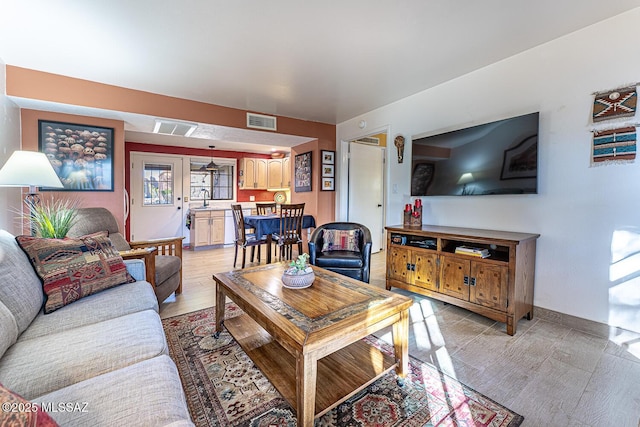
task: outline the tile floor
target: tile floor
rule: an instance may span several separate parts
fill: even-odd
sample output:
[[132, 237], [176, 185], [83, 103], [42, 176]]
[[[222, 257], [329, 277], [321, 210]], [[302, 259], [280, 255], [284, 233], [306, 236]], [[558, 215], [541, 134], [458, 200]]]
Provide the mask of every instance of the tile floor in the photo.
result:
[[[519, 320], [516, 336], [506, 335], [504, 325], [459, 308], [403, 291], [393, 289], [414, 297], [415, 303], [410, 312], [410, 355], [437, 366], [443, 371], [498, 402], [523, 415], [525, 419], [523, 426], [547, 426], [640, 427], [640, 334], [616, 334], [608, 339], [534, 317], [532, 321]], [[211, 306], [215, 303], [215, 287], [211, 274], [233, 269], [233, 247], [196, 251], [185, 250], [183, 264], [184, 285], [182, 294], [168, 299], [161, 306], [161, 317], [165, 318]], [[379, 253], [372, 256], [371, 283], [382, 288], [385, 284], [385, 253]], [[381, 331], [380, 335], [390, 339], [390, 331]]]

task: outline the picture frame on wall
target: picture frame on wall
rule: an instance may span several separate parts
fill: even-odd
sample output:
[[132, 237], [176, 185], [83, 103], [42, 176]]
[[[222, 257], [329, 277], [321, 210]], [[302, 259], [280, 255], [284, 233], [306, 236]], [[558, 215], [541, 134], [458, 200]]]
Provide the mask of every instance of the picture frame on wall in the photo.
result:
[[334, 165], [324, 164], [322, 166], [322, 177], [334, 177]]
[[334, 178], [322, 178], [322, 182], [321, 189], [324, 191], [334, 191], [335, 189]]
[[69, 123], [44, 120], [38, 120], [38, 143], [39, 151], [45, 153], [64, 187], [54, 191], [114, 191], [114, 128]]
[[335, 163], [335, 151], [325, 150], [321, 150], [322, 165], [323, 164], [329, 164], [334, 165]]
[[294, 171], [294, 188], [295, 192], [308, 192], [312, 191], [312, 152], [310, 151], [295, 156]]

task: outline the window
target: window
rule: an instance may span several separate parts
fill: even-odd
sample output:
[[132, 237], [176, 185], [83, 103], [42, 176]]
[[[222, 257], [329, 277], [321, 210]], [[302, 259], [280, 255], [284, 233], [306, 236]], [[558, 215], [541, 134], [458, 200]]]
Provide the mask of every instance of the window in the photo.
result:
[[205, 170], [205, 168], [209, 161], [199, 160], [192, 159], [190, 169], [190, 194], [191, 200], [234, 200], [234, 164], [223, 163], [217, 158], [218, 169], [214, 171]]
[[173, 166], [169, 164], [145, 163], [143, 180], [144, 190], [144, 205], [173, 205], [174, 185], [173, 178]]

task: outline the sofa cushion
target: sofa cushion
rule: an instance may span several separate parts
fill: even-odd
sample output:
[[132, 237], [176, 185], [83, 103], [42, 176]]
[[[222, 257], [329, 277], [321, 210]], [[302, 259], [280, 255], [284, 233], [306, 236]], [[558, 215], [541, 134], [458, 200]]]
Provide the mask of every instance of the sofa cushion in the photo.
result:
[[324, 229], [323, 232], [323, 246], [321, 250], [322, 252], [331, 251], [346, 251], [359, 252], [359, 236], [357, 230]]
[[0, 418], [0, 425], [5, 426], [51, 427], [57, 427], [58, 425], [50, 416], [37, 405], [27, 400], [0, 384], [0, 403], [2, 406], [2, 410]]
[[14, 317], [19, 333], [24, 331], [39, 312], [43, 303], [43, 297], [42, 286], [40, 281], [24, 252], [19, 247], [14, 236], [4, 230], [0, 230], [0, 300], [7, 307]]
[[46, 407], [47, 402], [86, 402], [86, 412], [58, 412], [51, 415], [63, 426], [165, 426], [170, 424], [177, 426], [192, 426], [177, 369], [169, 356], [162, 355], [72, 385], [32, 400]]
[[134, 282], [105, 290], [97, 294], [91, 295], [46, 315], [41, 311], [29, 327], [18, 339], [22, 340], [36, 338], [40, 336], [61, 332], [115, 318], [121, 316], [145, 310], [152, 310], [158, 313], [158, 301], [151, 285], [147, 282]]
[[151, 310], [147, 310], [93, 324], [43, 336], [36, 339], [19, 339], [0, 359], [0, 382], [28, 399], [43, 395], [70, 385], [168, 352], [163, 329], [158, 313]]
[[44, 312], [50, 313], [85, 296], [134, 280], [127, 271], [122, 258], [109, 239], [106, 231], [76, 238], [54, 239], [25, 236], [16, 237], [18, 243], [28, 256], [36, 272], [41, 279], [46, 297]]
[[0, 356], [12, 345], [15, 343], [19, 334], [15, 318], [6, 306], [0, 302]]

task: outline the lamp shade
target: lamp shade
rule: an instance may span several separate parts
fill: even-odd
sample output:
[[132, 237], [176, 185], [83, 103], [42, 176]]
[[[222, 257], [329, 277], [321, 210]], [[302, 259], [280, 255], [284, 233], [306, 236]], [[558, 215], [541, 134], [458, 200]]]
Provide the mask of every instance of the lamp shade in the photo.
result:
[[45, 154], [40, 152], [26, 151], [21, 151], [17, 150], [11, 155], [0, 171], [0, 186], [11, 187], [29, 187], [34, 190], [37, 187], [62, 188], [64, 187]]
[[462, 175], [461, 176], [457, 182], [457, 184], [461, 185], [470, 183], [474, 181], [474, 177], [473, 177], [472, 173], [468, 172], [469, 173], [465, 173]]

